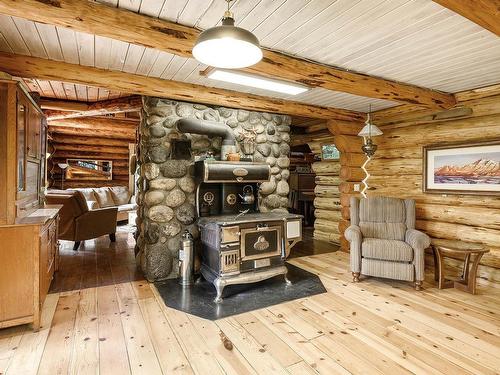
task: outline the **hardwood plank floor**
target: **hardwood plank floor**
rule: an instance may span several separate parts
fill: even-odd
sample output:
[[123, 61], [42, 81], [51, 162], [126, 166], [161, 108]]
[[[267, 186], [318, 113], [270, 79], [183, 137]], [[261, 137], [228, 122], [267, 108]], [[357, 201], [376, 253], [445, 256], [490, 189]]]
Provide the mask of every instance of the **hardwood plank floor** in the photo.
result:
[[332, 245], [306, 240], [299, 252], [322, 253], [293, 259], [289, 262], [319, 275], [329, 292], [212, 322], [165, 307], [154, 286], [143, 280], [135, 267], [132, 236], [119, 232], [117, 243], [110, 246], [107, 236], [88, 243], [78, 252], [73, 252], [70, 244], [65, 244], [60, 271], [43, 308], [42, 327], [39, 332], [32, 332], [28, 325], [0, 330], [0, 374], [24, 375], [37, 374], [267, 374], [461, 374], [500, 374], [500, 289], [498, 284], [479, 279], [479, 294], [475, 296], [451, 289], [439, 291], [434, 284], [433, 274], [428, 274], [423, 291], [417, 293], [409, 283], [365, 277], [360, 283], [353, 285], [348, 267], [348, 254], [340, 252], [326, 252]]

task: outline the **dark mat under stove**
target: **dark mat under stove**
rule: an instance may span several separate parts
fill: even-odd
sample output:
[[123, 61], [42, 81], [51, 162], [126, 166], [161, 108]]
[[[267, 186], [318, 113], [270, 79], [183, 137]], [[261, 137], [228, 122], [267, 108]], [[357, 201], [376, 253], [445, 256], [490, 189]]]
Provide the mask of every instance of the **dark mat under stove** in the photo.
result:
[[178, 284], [177, 279], [154, 283], [166, 305], [172, 308], [210, 320], [214, 320], [255, 310], [301, 298], [327, 292], [317, 275], [287, 263], [288, 277], [292, 284], [286, 284], [282, 275], [276, 276], [270, 279], [251, 284], [231, 285], [225, 287], [222, 302], [217, 304], [213, 301], [216, 295], [215, 287], [210, 283], [204, 280], [197, 283], [191, 287], [183, 288]]

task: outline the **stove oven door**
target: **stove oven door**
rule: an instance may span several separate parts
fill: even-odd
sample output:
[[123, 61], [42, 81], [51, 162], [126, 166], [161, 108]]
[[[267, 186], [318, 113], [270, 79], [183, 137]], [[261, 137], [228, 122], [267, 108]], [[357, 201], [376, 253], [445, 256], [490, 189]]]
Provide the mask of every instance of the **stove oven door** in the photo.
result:
[[282, 225], [275, 223], [271, 223], [269, 224], [264, 224], [252, 225], [252, 227], [244, 228], [240, 228], [241, 238], [241, 261], [273, 257], [281, 255], [282, 237]]

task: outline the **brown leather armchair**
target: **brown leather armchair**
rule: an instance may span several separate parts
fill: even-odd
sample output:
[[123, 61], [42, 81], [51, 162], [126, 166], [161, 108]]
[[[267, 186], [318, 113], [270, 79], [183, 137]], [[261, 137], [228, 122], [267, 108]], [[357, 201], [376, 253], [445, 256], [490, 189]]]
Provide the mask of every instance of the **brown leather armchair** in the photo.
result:
[[112, 242], [115, 242], [117, 211], [116, 207], [89, 210], [83, 194], [79, 191], [57, 190], [51, 190], [46, 193], [45, 198], [47, 204], [58, 204], [63, 206], [60, 212], [59, 231], [59, 239], [74, 241], [74, 250], [78, 249], [82, 241], [99, 237], [108, 234]]

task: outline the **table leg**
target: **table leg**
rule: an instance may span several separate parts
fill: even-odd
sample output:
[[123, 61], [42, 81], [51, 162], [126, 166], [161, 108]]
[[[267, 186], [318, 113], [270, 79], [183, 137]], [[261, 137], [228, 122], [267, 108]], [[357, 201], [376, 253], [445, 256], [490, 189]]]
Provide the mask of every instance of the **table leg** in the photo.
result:
[[438, 269], [438, 287], [439, 289], [443, 289], [444, 288], [444, 284], [445, 282], [443, 269], [444, 265], [444, 261], [442, 256], [440, 252], [436, 248], [436, 254]]
[[476, 281], [477, 271], [479, 264], [480, 260], [482, 257], [483, 253], [477, 253], [471, 267], [470, 274], [467, 275], [467, 279], [466, 279], [468, 291], [473, 294], [476, 294]]
[[435, 247], [433, 246], [432, 246], [434, 262], [434, 278], [437, 283], [439, 280], [439, 269], [437, 257], [437, 251]]
[[465, 257], [464, 262], [462, 275], [462, 279], [466, 282], [467, 282], [469, 275], [470, 257], [471, 254], [469, 252]]

